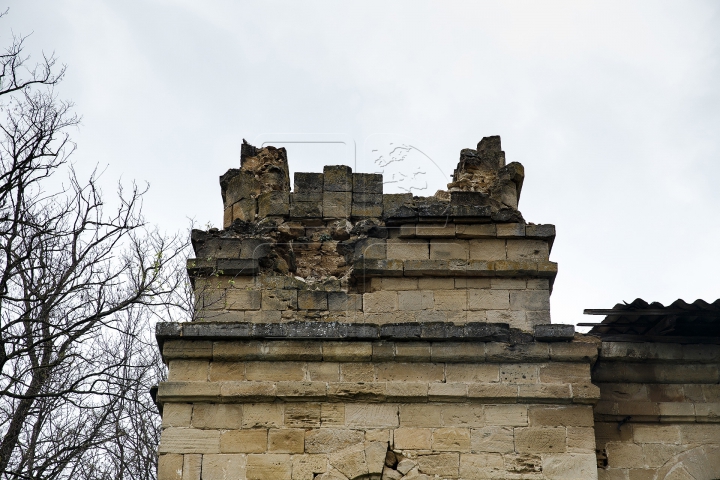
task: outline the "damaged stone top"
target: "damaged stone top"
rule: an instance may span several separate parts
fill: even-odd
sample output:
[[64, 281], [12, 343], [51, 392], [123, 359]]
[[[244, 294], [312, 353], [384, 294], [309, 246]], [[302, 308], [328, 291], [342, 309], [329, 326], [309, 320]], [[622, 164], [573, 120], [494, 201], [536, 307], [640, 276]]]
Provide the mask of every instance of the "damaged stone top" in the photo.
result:
[[438, 191], [435, 196], [419, 197], [409, 194], [383, 194], [383, 177], [379, 174], [353, 173], [351, 168], [343, 165], [325, 166], [322, 173], [296, 173], [294, 177], [294, 190], [290, 191], [289, 169], [286, 149], [269, 146], [259, 149], [244, 142], [241, 152], [241, 169], [229, 169], [220, 179], [224, 209], [224, 225], [226, 229], [236, 222], [253, 222], [268, 218], [288, 220], [357, 219], [373, 218], [392, 224], [420, 221], [454, 221], [462, 223], [522, 222], [523, 218], [517, 208], [524, 175], [523, 166], [516, 162], [505, 165], [505, 155], [501, 148], [499, 136], [483, 137], [476, 150], [466, 149], [461, 151], [460, 160], [447, 191]]

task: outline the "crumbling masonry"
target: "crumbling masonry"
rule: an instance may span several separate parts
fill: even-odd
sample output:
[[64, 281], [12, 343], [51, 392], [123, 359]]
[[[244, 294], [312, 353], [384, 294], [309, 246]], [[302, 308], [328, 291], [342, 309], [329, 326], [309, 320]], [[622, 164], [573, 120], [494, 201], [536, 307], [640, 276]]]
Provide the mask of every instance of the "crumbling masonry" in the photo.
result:
[[224, 230], [192, 231], [195, 258], [187, 262], [197, 299], [196, 320], [185, 324], [159, 323], [156, 334], [170, 373], [155, 397], [162, 410], [163, 431], [159, 449], [159, 480], [291, 480], [546, 479], [720, 479], [720, 448], [718, 346], [607, 341], [574, 333], [574, 326], [550, 324], [550, 296], [558, 265], [548, 260], [555, 235], [555, 226], [526, 223], [517, 208], [524, 177], [522, 164], [506, 164], [499, 137], [486, 137], [473, 149], [464, 149], [450, 185], [432, 197], [383, 193], [382, 175], [353, 173], [347, 166], [326, 166], [322, 173], [296, 173], [292, 193], [285, 149], [242, 146], [241, 169], [231, 169], [219, 179], [225, 211]]

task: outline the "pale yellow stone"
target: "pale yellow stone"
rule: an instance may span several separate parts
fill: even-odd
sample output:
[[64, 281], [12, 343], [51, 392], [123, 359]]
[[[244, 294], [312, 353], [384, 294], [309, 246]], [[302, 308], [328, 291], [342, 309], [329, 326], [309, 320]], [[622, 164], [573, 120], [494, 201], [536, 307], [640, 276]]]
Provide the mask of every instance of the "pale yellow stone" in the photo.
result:
[[458, 404], [454, 405], [449, 405], [442, 409], [442, 422], [444, 426], [463, 427], [475, 427], [484, 426], [486, 423], [484, 412], [484, 408], [482, 404]]
[[401, 404], [399, 410], [399, 415], [400, 425], [404, 427], [442, 427], [442, 413], [446, 406], [444, 405], [422, 404]]
[[202, 360], [173, 360], [169, 362], [168, 375], [168, 381], [208, 381], [208, 376], [209, 362]]
[[470, 452], [470, 428], [465, 428], [451, 427], [449, 428], [439, 428], [433, 430], [432, 439], [432, 449], [435, 451], [447, 451]]
[[430, 260], [450, 260], [452, 259], [467, 260], [469, 253], [469, 246], [467, 240], [449, 239], [445, 240], [435, 239], [430, 240]]
[[192, 404], [180, 403], [165, 403], [163, 406], [162, 421], [162, 427], [189, 427], [191, 423], [192, 409]]
[[339, 364], [331, 362], [311, 362], [306, 365], [307, 374], [310, 380], [315, 381], [335, 382], [339, 381]]
[[435, 310], [467, 310], [468, 306], [467, 294], [467, 290], [435, 290], [433, 293]]
[[514, 436], [512, 427], [489, 426], [480, 428], [473, 428], [471, 431], [471, 448], [473, 452], [486, 452], [509, 453], [514, 452]]
[[423, 277], [418, 279], [418, 288], [421, 290], [450, 290], [454, 289], [454, 278]]
[[194, 428], [213, 429], [233, 429], [240, 428], [242, 424], [242, 405], [236, 404], [194, 404], [192, 415], [192, 424]]
[[363, 294], [363, 308], [365, 313], [377, 313], [392, 312], [398, 309], [397, 291], [381, 291], [380, 292], [368, 293]]
[[377, 365], [376, 370], [377, 380], [381, 382], [391, 381], [414, 382], [440, 382], [444, 380], [444, 369], [443, 365], [427, 363], [382, 363]]
[[337, 342], [329, 341], [323, 343], [323, 361], [355, 362], [368, 361], [372, 359], [372, 344], [369, 342]]
[[387, 258], [395, 260], [425, 260], [429, 259], [429, 244], [428, 240], [416, 239], [388, 239], [386, 247], [387, 249]]
[[161, 437], [159, 449], [159, 453], [219, 453], [219, 447], [220, 432], [216, 430], [204, 430], [189, 428], [170, 427], [163, 430]]
[[372, 363], [366, 362], [368, 363], [344, 363], [340, 364], [341, 376], [341, 382], [373, 382], [375, 379], [375, 369]]
[[301, 429], [283, 428], [285, 429], [270, 429], [268, 432], [268, 451], [272, 453], [304, 453], [304, 438], [305, 430]]
[[468, 289], [468, 309], [473, 310], [505, 310], [509, 308], [509, 292], [506, 290], [494, 290], [472, 289]]
[[449, 382], [484, 383], [499, 382], [499, 377], [500, 367], [496, 364], [446, 364], [446, 380]]
[[247, 467], [246, 480], [291, 480], [291, 475], [292, 463], [290, 455], [286, 454], [251, 454], [247, 456]]
[[526, 427], [524, 428], [515, 428], [514, 432], [515, 440], [515, 450], [519, 453], [561, 453], [566, 451], [566, 429], [563, 427]]
[[242, 430], [230, 430], [221, 433], [220, 440], [220, 451], [223, 453], [263, 453], [267, 451], [267, 429], [244, 429]]
[[202, 454], [184, 454], [183, 465], [182, 480], [201, 480], [202, 462]]
[[527, 425], [527, 405], [515, 405], [509, 404], [507, 405], [489, 405], [485, 406], [485, 417], [489, 425], [506, 426], [523, 426]]
[[394, 448], [402, 450], [430, 450], [431, 448], [432, 430], [428, 428], [397, 428], [393, 433]]
[[284, 405], [279, 403], [260, 403], [258, 404], [247, 404], [243, 405], [243, 428], [264, 427], [279, 427], [283, 425]]
[[219, 381], [240, 381], [245, 380], [245, 362], [234, 362], [214, 361], [210, 363], [209, 380], [214, 382]]
[[393, 290], [399, 291], [418, 290], [418, 278], [406, 278], [388, 277], [386, 278], [382, 278], [381, 289], [390, 291]]
[[469, 241], [469, 259], [474, 260], [492, 261], [501, 260], [506, 260], [506, 242], [502, 239], [475, 239]]
[[412, 290], [410, 291], [402, 291], [398, 292], [398, 309], [404, 311], [419, 311], [427, 309], [432, 309], [434, 305], [433, 291], [426, 291]]
[[419, 466], [419, 472], [431, 475], [439, 475], [453, 477], [457, 477], [459, 473], [459, 453], [441, 453], [443, 454], [420, 455], [416, 458]]
[[391, 404], [373, 404], [349, 403], [345, 405], [345, 413], [346, 425], [353, 427], [393, 427], [398, 426], [399, 422], [398, 415], [398, 406]]
[[316, 455], [294, 455], [292, 459], [292, 480], [313, 480], [316, 473], [323, 473], [327, 471], [327, 465], [328, 461], [325, 455], [314, 454]]
[[183, 466], [183, 455], [171, 453], [167, 454], [161, 455], [158, 458], [158, 480], [182, 480]]

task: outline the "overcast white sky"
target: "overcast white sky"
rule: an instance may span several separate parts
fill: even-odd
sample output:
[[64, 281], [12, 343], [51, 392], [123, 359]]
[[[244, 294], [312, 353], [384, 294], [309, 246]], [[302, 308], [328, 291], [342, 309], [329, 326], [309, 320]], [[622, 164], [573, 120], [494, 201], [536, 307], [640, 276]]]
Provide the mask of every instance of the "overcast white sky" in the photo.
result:
[[[521, 161], [527, 173], [519, 207], [528, 222], [556, 224], [558, 236], [550, 259], [560, 263], [552, 301], [553, 322], [568, 323], [600, 320], [582, 315], [583, 308], [606, 308], [637, 297], [669, 303], [677, 298], [715, 300], [720, 295], [720, 3], [712, 1], [658, 2], [451, 2], [278, 2], [200, 1], [4, 0], [11, 12], [0, 21], [0, 43], [8, 45], [11, 32], [29, 35], [28, 54], [54, 51], [69, 69], [59, 95], [75, 102], [84, 122], [74, 137], [79, 147], [73, 159], [80, 170], [105, 165], [108, 195], [117, 179], [147, 181], [152, 186], [144, 205], [149, 220], [170, 231], [186, 228], [189, 219], [220, 226], [223, 215], [217, 176], [238, 165], [241, 140], [355, 141], [357, 156], [341, 144], [286, 144], [292, 171], [320, 171], [325, 164], [351, 163], [357, 171], [379, 171], [378, 159], [405, 158], [400, 169], [386, 169], [386, 180], [416, 173], [413, 187], [428, 187], [415, 193], [429, 196], [446, 184], [463, 148], [473, 148], [483, 136], [500, 134], [508, 161]], [[406, 181], [387, 185], [385, 192], [409, 187]]]

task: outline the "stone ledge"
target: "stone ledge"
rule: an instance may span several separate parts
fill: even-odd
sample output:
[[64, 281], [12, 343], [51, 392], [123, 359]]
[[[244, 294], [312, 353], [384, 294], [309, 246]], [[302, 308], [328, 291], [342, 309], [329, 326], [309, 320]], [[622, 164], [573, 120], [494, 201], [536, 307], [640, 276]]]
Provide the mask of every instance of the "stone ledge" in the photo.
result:
[[398, 388], [397, 382], [317, 382], [295, 381], [177, 382], [160, 382], [157, 398], [157, 402], [203, 402], [240, 403], [290, 401], [329, 401], [398, 402], [421, 403], [443, 401], [489, 403], [556, 404], [595, 404], [600, 398], [599, 389], [592, 384], [546, 384], [526, 385], [491, 383], [450, 384], [438, 382], [418, 383], [412, 385], [416, 388]]
[[167, 361], [173, 360], [212, 359], [218, 361], [254, 361], [277, 362], [297, 361], [352, 362], [395, 362], [418, 363], [426, 362], [452, 364], [468, 363], [472, 364], [489, 363], [570, 363], [593, 364], [595, 357], [586, 343], [561, 344], [565, 347], [558, 355], [557, 348], [560, 344], [540, 343], [517, 345], [495, 342], [430, 342], [426, 341], [408, 342], [377, 341], [371, 342], [319, 341], [307, 340], [303, 341], [267, 340], [218, 341], [171, 339], [163, 345], [163, 358]]
[[603, 341], [599, 356], [600, 360], [604, 362], [625, 362], [650, 363], [700, 363], [715, 364], [720, 363], [720, 345], [702, 344], [647, 343], [643, 342], [609, 342]]

